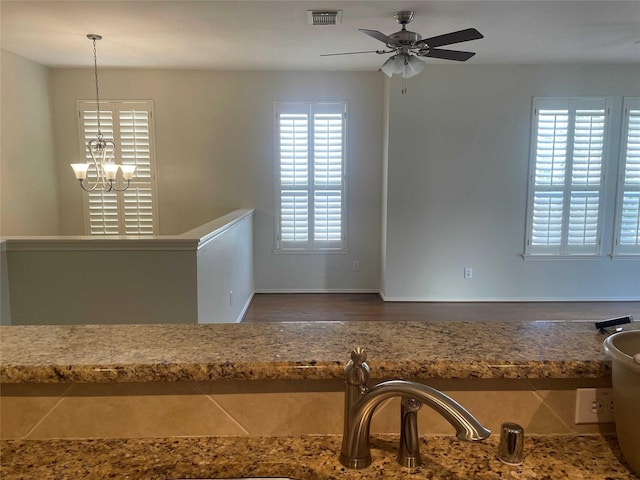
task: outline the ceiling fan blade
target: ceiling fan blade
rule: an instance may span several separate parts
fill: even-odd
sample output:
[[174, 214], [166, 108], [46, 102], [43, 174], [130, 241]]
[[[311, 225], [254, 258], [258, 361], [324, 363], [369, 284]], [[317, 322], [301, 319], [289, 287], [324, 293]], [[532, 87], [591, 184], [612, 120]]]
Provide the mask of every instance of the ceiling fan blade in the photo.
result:
[[475, 55], [475, 52], [470, 52], [453, 50], [439, 49], [430, 49], [424, 54], [418, 54], [421, 56], [450, 60], [459, 61], [465, 61], [469, 59]]
[[416, 46], [427, 45], [431, 48], [463, 42], [485, 38], [479, 31], [474, 28], [470, 28], [425, 39], [416, 42]]
[[371, 50], [373, 51], [366, 51], [348, 52], [338, 53], [322, 54], [319, 56], [330, 56], [349, 55], [355, 54], [374, 53], [389, 53], [385, 51], [375, 50]]
[[360, 29], [358, 30], [386, 44], [388, 44], [395, 45], [396, 43], [394, 40], [380, 32], [375, 30]]

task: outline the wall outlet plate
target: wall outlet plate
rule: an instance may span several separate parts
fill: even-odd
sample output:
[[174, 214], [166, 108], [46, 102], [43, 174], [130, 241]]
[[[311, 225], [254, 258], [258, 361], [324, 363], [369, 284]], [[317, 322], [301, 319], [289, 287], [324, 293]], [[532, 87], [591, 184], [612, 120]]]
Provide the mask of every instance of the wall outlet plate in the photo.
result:
[[615, 422], [614, 413], [613, 393], [611, 388], [579, 388], [576, 393], [575, 424], [606, 423], [611, 423]]

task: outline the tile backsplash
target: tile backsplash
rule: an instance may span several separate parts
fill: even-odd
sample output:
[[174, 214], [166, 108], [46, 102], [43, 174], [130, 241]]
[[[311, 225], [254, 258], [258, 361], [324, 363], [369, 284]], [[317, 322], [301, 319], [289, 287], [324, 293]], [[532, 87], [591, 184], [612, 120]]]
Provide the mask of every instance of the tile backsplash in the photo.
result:
[[[3, 439], [101, 438], [122, 438], [235, 435], [342, 434], [343, 384], [341, 380], [266, 381], [126, 383], [84, 384], [2, 384], [0, 392], [0, 434]], [[528, 434], [565, 434], [610, 433], [616, 431], [613, 424], [574, 425], [576, 388], [610, 386], [610, 379], [518, 379], [514, 380], [462, 379], [434, 379], [425, 383], [450, 395], [495, 433], [504, 421], [520, 423]], [[400, 399], [393, 399], [381, 405], [375, 413], [371, 428], [373, 433], [399, 433]], [[419, 412], [419, 434], [454, 434], [453, 427], [426, 405]]]

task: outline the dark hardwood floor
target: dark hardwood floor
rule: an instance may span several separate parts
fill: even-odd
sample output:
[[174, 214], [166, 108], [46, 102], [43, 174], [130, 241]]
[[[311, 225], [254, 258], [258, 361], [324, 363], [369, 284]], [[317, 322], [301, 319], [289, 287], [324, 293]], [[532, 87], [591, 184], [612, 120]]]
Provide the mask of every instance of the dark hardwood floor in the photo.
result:
[[632, 315], [636, 320], [640, 320], [640, 301], [626, 302], [421, 302], [384, 302], [378, 294], [298, 294], [256, 294], [244, 316], [242, 322], [342, 321], [498, 321], [521, 320], [574, 320], [597, 321], [621, 316]]

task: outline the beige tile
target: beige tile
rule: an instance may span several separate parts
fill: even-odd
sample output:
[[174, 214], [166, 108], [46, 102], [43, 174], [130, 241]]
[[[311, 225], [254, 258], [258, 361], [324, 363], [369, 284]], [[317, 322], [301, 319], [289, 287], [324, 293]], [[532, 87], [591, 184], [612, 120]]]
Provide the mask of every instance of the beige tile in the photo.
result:
[[344, 382], [340, 380], [321, 381], [297, 380], [295, 381], [259, 381], [199, 382], [198, 387], [208, 394], [212, 400], [218, 404], [251, 434], [323, 434], [342, 433], [343, 423]]
[[32, 439], [53, 438], [94, 438], [99, 437], [114, 438], [182, 436], [217, 435], [237, 435], [246, 433], [205, 395], [195, 388], [193, 384], [176, 382], [178, 383], [110, 384], [76, 384], [48, 416], [28, 437]]
[[342, 432], [343, 404], [344, 394], [340, 392], [296, 392], [295, 394], [285, 393], [222, 394], [212, 394], [211, 398], [216, 402], [245, 429], [251, 434], [267, 435], [272, 434], [337, 434]]
[[[533, 392], [524, 390], [508, 391], [457, 391], [445, 392], [463, 406], [485, 426], [493, 432], [499, 432], [500, 427], [503, 422], [514, 422], [523, 426], [526, 433], [534, 434], [569, 433], [569, 429], [545, 403], [542, 399]], [[454, 428], [439, 414], [427, 406], [423, 406], [418, 415], [418, 426], [420, 434], [455, 434]], [[382, 411], [372, 420], [372, 432], [381, 433], [399, 433], [400, 411], [400, 403], [397, 398], [385, 406]]]
[[71, 385], [63, 384], [3, 384], [0, 389], [0, 438], [5, 439], [16, 439], [25, 437], [50, 411], [61, 398], [65, 391], [69, 389]]
[[615, 426], [613, 423], [599, 424], [574, 424], [575, 416], [576, 390], [573, 389], [569, 390], [538, 390], [537, 392], [544, 400], [547, 406], [555, 411], [558, 416], [562, 418], [564, 422], [568, 425], [571, 432], [578, 434], [585, 434], [598, 433], [600, 434], [615, 433]]
[[530, 390], [570, 390], [580, 388], [596, 388], [600, 387], [607, 388], [611, 388], [611, 377], [599, 378], [553, 379], [527, 379], [526, 381]]

